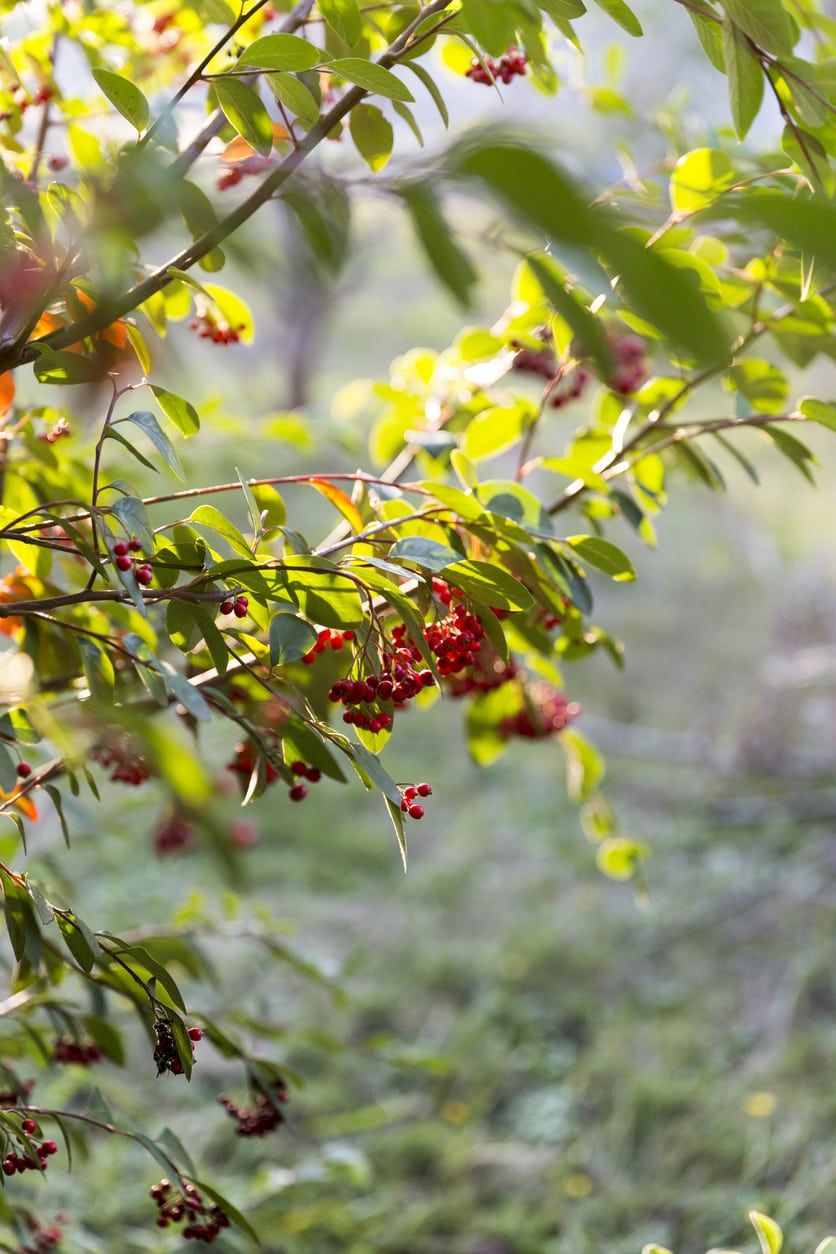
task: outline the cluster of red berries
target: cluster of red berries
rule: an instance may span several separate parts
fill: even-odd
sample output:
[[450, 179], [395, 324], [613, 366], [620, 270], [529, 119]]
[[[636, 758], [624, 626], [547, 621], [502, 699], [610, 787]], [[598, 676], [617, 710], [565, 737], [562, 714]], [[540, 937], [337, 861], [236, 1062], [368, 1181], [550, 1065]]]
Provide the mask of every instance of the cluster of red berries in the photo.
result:
[[475, 59], [465, 76], [475, 82], [490, 86], [499, 81], [508, 84], [515, 76], [525, 76], [527, 72], [528, 60], [524, 52], [516, 48], [511, 48], [497, 60], [491, 57], [486, 57], [483, 62]]
[[534, 684], [527, 694], [526, 704], [515, 714], [503, 720], [499, 728], [500, 734], [507, 739], [518, 737], [526, 739], [542, 739], [560, 733], [580, 712], [582, 707], [576, 702], [570, 702], [561, 692], [545, 682]]
[[291, 771], [297, 781], [290, 787], [289, 796], [292, 801], [297, 802], [304, 800], [308, 792], [306, 785], [300, 781], [304, 778], [313, 783], [317, 783], [321, 778], [321, 772], [318, 768], [310, 766], [299, 759], [291, 763]]
[[401, 811], [416, 821], [424, 818], [425, 810], [417, 799], [420, 798], [425, 799], [432, 794], [432, 788], [429, 783], [423, 782], [416, 785], [405, 786], [402, 790], [402, 797], [400, 805]]
[[195, 331], [201, 339], [208, 339], [217, 344], [227, 345], [240, 342], [241, 333], [245, 328], [245, 324], [240, 324], [236, 327], [232, 327], [229, 323], [216, 319], [214, 315], [208, 311], [198, 314], [189, 325], [191, 330]]
[[[153, 1053], [153, 1058], [157, 1066], [157, 1076], [161, 1075], [167, 1071], [178, 1075], [183, 1073], [183, 1064], [179, 1056], [171, 1024], [168, 1019], [157, 1019], [154, 1024], [155, 1047]], [[193, 1027], [188, 1030], [188, 1035], [191, 1045], [192, 1054], [194, 1054], [194, 1044], [202, 1039], [203, 1033], [200, 1028]]]
[[[233, 758], [227, 765], [227, 769], [242, 776], [242, 785], [246, 787], [245, 781], [249, 780], [261, 754], [260, 749], [252, 739], [235, 745]], [[264, 756], [265, 782], [270, 785], [278, 778], [279, 772], [270, 760]], [[273, 733], [266, 733], [273, 740]]]
[[135, 786], [141, 785], [149, 778], [151, 773], [149, 764], [143, 756], [135, 753], [127, 737], [118, 741], [98, 744], [91, 751], [91, 757], [111, 772], [110, 779], [115, 782], [120, 782]]
[[38, 1224], [35, 1220], [30, 1218], [31, 1234], [27, 1239], [28, 1243], [21, 1247], [20, 1254], [48, 1254], [59, 1246], [63, 1237], [63, 1232], [56, 1224], [45, 1227]]
[[68, 421], [62, 416], [47, 430], [38, 435], [39, 440], [50, 445], [55, 444], [58, 440], [68, 437], [72, 434]]
[[[16, 109], [22, 114], [30, 107], [48, 103], [54, 96], [54, 90], [47, 86], [41, 86], [32, 96], [20, 84], [9, 87], [12, 94], [12, 102]], [[12, 115], [9, 111], [5, 111], [0, 114], [0, 121], [7, 121]]]
[[220, 604], [220, 614], [225, 615], [235, 614], [233, 615], [241, 620], [247, 616], [249, 603], [247, 595], [238, 595], [233, 597], [228, 597]]
[[160, 823], [154, 832], [153, 841], [154, 849], [158, 856], [165, 856], [179, 852], [191, 844], [193, 837], [193, 829], [187, 818], [180, 813], [174, 812]]
[[645, 344], [638, 336], [610, 335], [609, 342], [614, 358], [611, 376], [604, 380], [613, 391], [626, 395], [634, 394], [649, 376], [645, 361]]
[[98, 1045], [93, 1040], [80, 1041], [69, 1035], [60, 1036], [55, 1042], [53, 1050], [53, 1061], [60, 1063], [72, 1063], [84, 1066], [90, 1066], [102, 1060], [102, 1053]]
[[519, 672], [519, 668], [513, 658], [505, 662], [488, 641], [483, 641], [478, 653], [471, 666], [465, 673], [451, 676], [447, 687], [450, 696], [454, 698], [463, 698], [470, 695], [492, 691], [515, 678]]
[[[46, 1170], [48, 1159], [58, 1151], [58, 1144], [53, 1140], [45, 1140], [35, 1147], [35, 1156], [28, 1151], [21, 1155], [13, 1151], [9, 1152], [2, 1161], [2, 1171], [7, 1177], [23, 1173], [28, 1170]], [[22, 1130], [28, 1138], [37, 1133], [38, 1127], [34, 1120], [28, 1118], [23, 1120]]]
[[157, 1227], [164, 1228], [186, 1221], [182, 1231], [182, 1237], [212, 1244], [222, 1230], [230, 1226], [229, 1218], [219, 1206], [204, 1204], [202, 1196], [195, 1186], [189, 1183], [184, 1183], [181, 1190], [175, 1188], [169, 1180], [164, 1179], [150, 1189], [150, 1195], [158, 1208]]
[[[416, 670], [415, 662], [421, 660], [419, 651], [407, 640], [405, 627], [401, 625], [393, 629], [393, 650], [383, 651], [381, 673], [371, 673], [355, 680], [343, 679], [335, 682], [329, 692], [329, 699], [349, 707], [343, 715], [343, 722], [374, 733], [391, 728], [393, 721], [392, 714], [380, 708], [381, 703], [391, 702], [397, 708], [402, 708], [424, 688], [433, 686], [435, 681], [431, 671], [427, 669]], [[356, 708], [362, 705], [369, 707], [366, 711]]]
[[113, 544], [112, 549], [115, 564], [118, 570], [124, 573], [133, 570], [137, 582], [144, 586], [150, 585], [153, 579], [153, 571], [152, 566], [138, 555], [142, 553], [142, 544], [133, 536], [129, 541], [118, 540]]
[[250, 1108], [241, 1106], [225, 1095], [219, 1095], [218, 1100], [227, 1112], [237, 1123], [236, 1134], [243, 1137], [260, 1137], [274, 1130], [284, 1122], [284, 1116], [278, 1103], [287, 1103], [288, 1097], [286, 1085], [281, 1078], [276, 1078], [271, 1086], [272, 1092], [260, 1088], [255, 1095], [255, 1105]]
[[[478, 655], [484, 636], [484, 629], [478, 617], [470, 612], [463, 604], [458, 604], [447, 617], [425, 626], [423, 634], [430, 649], [436, 657], [439, 672], [443, 678], [453, 675], [472, 665]], [[420, 656], [416, 647], [412, 644], [415, 660]], [[395, 627], [393, 636], [401, 629]]]
[[313, 664], [317, 656], [329, 650], [334, 651], [339, 651], [347, 644], [354, 641], [355, 635], [353, 630], [342, 631], [325, 628], [319, 631], [316, 642], [312, 649], [301, 658], [302, 662], [307, 665]]

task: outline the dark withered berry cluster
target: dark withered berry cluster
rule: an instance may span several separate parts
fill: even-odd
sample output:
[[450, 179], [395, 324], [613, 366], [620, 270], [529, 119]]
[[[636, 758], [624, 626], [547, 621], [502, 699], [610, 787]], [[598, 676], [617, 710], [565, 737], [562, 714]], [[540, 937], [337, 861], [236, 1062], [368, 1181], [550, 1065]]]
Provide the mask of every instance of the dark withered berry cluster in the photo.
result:
[[[27, 1147], [21, 1155], [15, 1151], [8, 1152], [2, 1162], [2, 1172], [8, 1177], [23, 1173], [28, 1170], [46, 1170], [49, 1158], [57, 1152], [58, 1146], [56, 1141], [47, 1139], [38, 1144], [32, 1143], [33, 1154]], [[27, 1118], [22, 1121], [22, 1131], [29, 1139], [38, 1134], [38, 1126], [35, 1120]]]
[[120, 782], [135, 786], [143, 784], [151, 775], [150, 765], [145, 757], [135, 751], [129, 738], [123, 738], [95, 745], [91, 751], [91, 757], [110, 771], [110, 779], [115, 782]]
[[500, 734], [505, 738], [542, 739], [559, 733], [582, 711], [578, 702], [571, 702], [557, 689], [543, 681], [533, 685], [526, 691], [526, 701], [521, 709], [504, 720], [499, 727]]
[[197, 1188], [188, 1182], [177, 1188], [166, 1178], [151, 1187], [150, 1194], [158, 1209], [156, 1224], [160, 1229], [184, 1223], [181, 1233], [184, 1239], [201, 1241], [211, 1245], [222, 1230], [230, 1226], [229, 1218], [219, 1206], [206, 1204]]
[[224, 320], [217, 318], [211, 311], [206, 311], [197, 315], [189, 325], [191, 330], [196, 332], [199, 338], [209, 340], [216, 344], [227, 345], [240, 342], [241, 332], [245, 330], [245, 323], [234, 327]]
[[138, 583], [143, 586], [149, 586], [153, 580], [153, 568], [142, 556], [142, 545], [134, 536], [129, 541], [118, 540], [113, 544], [112, 549], [115, 565], [119, 571], [126, 573], [132, 570]]
[[175, 811], [158, 825], [153, 836], [153, 843], [154, 849], [158, 856], [167, 856], [181, 851], [189, 847], [193, 843], [194, 833], [192, 825], [184, 815]]
[[423, 782], [416, 785], [407, 785], [402, 788], [402, 797], [399, 809], [415, 821], [424, 818], [425, 810], [418, 799], [425, 799], [432, 795], [432, 788], [429, 783]]
[[287, 1103], [288, 1095], [286, 1086], [282, 1078], [277, 1078], [272, 1082], [271, 1091], [256, 1089], [254, 1093], [255, 1103], [251, 1108], [240, 1105], [224, 1094], [219, 1095], [218, 1100], [230, 1117], [236, 1121], [236, 1135], [244, 1137], [261, 1137], [279, 1127], [285, 1120], [279, 1103]]
[[497, 82], [510, 83], [515, 76], [526, 76], [528, 65], [528, 60], [525, 54], [520, 49], [511, 48], [497, 60], [489, 56], [484, 59], [484, 64], [478, 60], [474, 60], [466, 74], [468, 78], [475, 82], [490, 86]]
[[102, 1060], [102, 1053], [98, 1045], [92, 1040], [78, 1040], [70, 1035], [62, 1035], [56, 1039], [53, 1049], [53, 1061], [60, 1063], [69, 1063], [84, 1066], [90, 1066]]
[[[171, 1023], [166, 1019], [157, 1019], [154, 1024], [155, 1045], [153, 1052], [153, 1059], [156, 1064], [158, 1077], [167, 1072], [178, 1075], [183, 1073], [184, 1068], [177, 1049]], [[203, 1036], [202, 1029], [194, 1027], [187, 1030], [193, 1055], [195, 1042], [200, 1041]]]
[[219, 608], [221, 614], [225, 616], [233, 614], [237, 618], [242, 619], [247, 617], [249, 604], [248, 597], [242, 594], [237, 594], [239, 595], [227, 597], [221, 604]]
[[342, 631], [325, 628], [319, 631], [316, 642], [312, 649], [301, 658], [302, 662], [307, 665], [313, 664], [317, 657], [328, 650], [339, 651], [347, 644], [354, 641], [355, 635], [353, 630]]

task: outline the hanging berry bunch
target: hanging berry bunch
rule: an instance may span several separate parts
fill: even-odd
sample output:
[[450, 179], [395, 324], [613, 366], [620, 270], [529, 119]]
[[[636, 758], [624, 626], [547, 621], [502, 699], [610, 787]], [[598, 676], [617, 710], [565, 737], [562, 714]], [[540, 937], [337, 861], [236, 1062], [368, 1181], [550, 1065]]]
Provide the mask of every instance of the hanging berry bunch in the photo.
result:
[[254, 1086], [254, 1105], [250, 1107], [241, 1106], [224, 1094], [219, 1095], [218, 1100], [230, 1117], [236, 1121], [236, 1135], [244, 1137], [261, 1137], [274, 1130], [286, 1121], [280, 1105], [288, 1101], [287, 1087], [281, 1078], [276, 1078], [271, 1085], [269, 1091], [258, 1085]]
[[485, 57], [483, 62], [475, 59], [466, 73], [466, 77], [477, 83], [491, 86], [498, 82], [509, 84], [514, 77], [527, 75], [528, 60], [524, 52], [517, 48], [511, 48], [499, 58]]
[[22, 1174], [28, 1170], [46, 1171], [49, 1158], [57, 1152], [58, 1146], [54, 1140], [47, 1139], [37, 1144], [30, 1139], [38, 1134], [38, 1126], [35, 1120], [27, 1118], [22, 1121], [21, 1130], [31, 1145], [31, 1151], [27, 1144], [22, 1154], [11, 1150], [2, 1161], [3, 1174], [8, 1177], [18, 1174]]
[[114, 562], [118, 570], [124, 573], [132, 571], [138, 583], [144, 586], [149, 586], [153, 580], [153, 569], [149, 562], [142, 557], [142, 544], [134, 537], [127, 541], [117, 540], [112, 547]]
[[567, 699], [564, 694], [543, 680], [525, 690], [524, 703], [519, 711], [502, 722], [499, 729], [503, 738], [543, 739], [561, 732], [581, 711], [580, 705]]
[[53, 1060], [57, 1063], [74, 1064], [84, 1066], [91, 1066], [102, 1060], [102, 1053], [98, 1045], [92, 1040], [79, 1040], [69, 1035], [63, 1035], [55, 1041], [53, 1049]]
[[162, 1228], [183, 1224], [181, 1234], [184, 1239], [200, 1241], [212, 1245], [222, 1230], [229, 1227], [230, 1221], [224, 1211], [217, 1205], [207, 1205], [198, 1189], [187, 1181], [178, 1189], [166, 1178], [151, 1187], [150, 1194], [158, 1210], [156, 1226]]
[[339, 631], [326, 628], [319, 631], [316, 642], [312, 649], [300, 659], [305, 665], [312, 665], [318, 656], [329, 650], [336, 652], [344, 648], [344, 646], [354, 641], [355, 635], [353, 630]]
[[[170, 1021], [164, 1018], [158, 1018], [154, 1024], [155, 1047], [153, 1053], [153, 1059], [156, 1064], [158, 1077], [167, 1072], [178, 1075], [183, 1073], [184, 1068], [178, 1052], [172, 1027]], [[195, 1043], [201, 1040], [203, 1036], [202, 1030], [196, 1027], [188, 1029], [188, 1036], [193, 1055]]]
[[128, 737], [122, 737], [105, 743], [100, 743], [91, 749], [91, 757], [108, 770], [112, 781], [125, 783], [137, 787], [147, 781], [151, 774], [150, 765], [145, 757], [135, 751]]
[[419, 799], [425, 799], [432, 794], [432, 788], [429, 783], [423, 782], [416, 785], [407, 785], [402, 790], [402, 798], [400, 806], [402, 812], [415, 820], [421, 820], [425, 814], [425, 810]]

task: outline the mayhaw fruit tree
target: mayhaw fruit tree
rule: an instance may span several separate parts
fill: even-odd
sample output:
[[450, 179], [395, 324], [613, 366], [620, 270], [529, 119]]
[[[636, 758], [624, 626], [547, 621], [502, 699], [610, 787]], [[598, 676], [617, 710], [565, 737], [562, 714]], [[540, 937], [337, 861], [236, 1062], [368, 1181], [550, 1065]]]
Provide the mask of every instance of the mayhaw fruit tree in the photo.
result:
[[[563, 665], [597, 650], [620, 662], [621, 644], [591, 619], [595, 581], [633, 579], [631, 560], [607, 535], [623, 521], [647, 544], [674, 477], [723, 486], [723, 462], [754, 477], [747, 450], [759, 438], [810, 478], [813, 455], [797, 433], [812, 422], [836, 429], [836, 404], [790, 390], [816, 360], [832, 356], [836, 212], [829, 198], [836, 141], [836, 28], [816, 0], [674, 0], [667, 16], [707, 57], [706, 75], [726, 75], [733, 126], [717, 129], [713, 146], [684, 149], [673, 126], [660, 160], [606, 188], [588, 187], [519, 136], [475, 129], [406, 157], [379, 179], [393, 150], [424, 142], [416, 113], [449, 121], [445, 92], [554, 92], [590, 21], [582, 0], [300, 0], [121, 3], [2, 0], [0, 59], [0, 368], [3, 579], [0, 583], [0, 812], [9, 823], [0, 863], [11, 988], [3, 1005], [2, 1177], [66, 1169], [66, 1148], [88, 1135], [133, 1137], [167, 1173], [151, 1190], [148, 1222], [206, 1244], [231, 1224], [254, 1236], [249, 1220], [201, 1178], [174, 1133], [154, 1140], [96, 1102], [54, 1110], [37, 1103], [37, 1068], [109, 1066], [121, 1060], [127, 1006], [147, 1037], [144, 1065], [165, 1084], [185, 1082], [207, 1049], [239, 1062], [249, 1104], [221, 1095], [232, 1133], [262, 1137], [283, 1125], [287, 1089], [282, 1069], [181, 993], [178, 977], [201, 971], [199, 946], [150, 929], [118, 935], [82, 918], [67, 886], [27, 874], [27, 829], [52, 806], [69, 841], [63, 799], [97, 794], [103, 778], [168, 797], [156, 840], [160, 854], [181, 848], [195, 828], [220, 834], [201, 746], [207, 723], [222, 735], [246, 805], [269, 793], [292, 817], [312, 786], [361, 786], [379, 791], [406, 864], [407, 829], [431, 807], [432, 782], [391, 778], [383, 749], [441, 695], [463, 703], [472, 755], [486, 765], [515, 738], [555, 740], [603, 871], [625, 878], [640, 869], [644, 846], [622, 833], [600, 791], [602, 760], [577, 729], [578, 704], [563, 690]], [[281, 201], [299, 240], [326, 269], [346, 256], [351, 206], [369, 185], [406, 215], [432, 273], [464, 309], [472, 302], [487, 202], [499, 211], [487, 243], [517, 260], [510, 302], [491, 327], [467, 326], [444, 352], [417, 349], [396, 360], [391, 377], [353, 391], [358, 418], [372, 418], [368, 469], [281, 474], [281, 450], [266, 475], [149, 490], [149, 471], [184, 479], [177, 442], [198, 437], [198, 406], [159, 380], [170, 363], [164, 341], [210, 340], [223, 388], [223, 353], [247, 353], [254, 326], [246, 301], [210, 278], [225, 265], [224, 247], [269, 202]], [[0, 1212], [26, 1249], [55, 1248], [61, 1233], [6, 1190]], [[639, 37], [640, 19], [623, 0], [594, 0], [606, 20]], [[293, 521], [318, 493], [325, 535], [312, 541]], [[765, 150], [741, 143], [762, 108]], [[448, 222], [449, 202], [478, 201], [480, 213], [457, 212]], [[758, 1215], [759, 1234], [777, 1250], [775, 1225]], [[500, 457], [501, 478], [485, 477], [483, 466]]]

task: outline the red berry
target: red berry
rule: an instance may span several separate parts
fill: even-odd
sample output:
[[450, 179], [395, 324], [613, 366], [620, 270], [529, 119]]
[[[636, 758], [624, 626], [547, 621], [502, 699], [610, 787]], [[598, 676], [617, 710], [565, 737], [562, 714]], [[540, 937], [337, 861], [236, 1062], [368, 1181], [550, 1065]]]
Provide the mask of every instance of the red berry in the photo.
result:
[[232, 600], [227, 599], [222, 602], [220, 606], [220, 613], [224, 615], [228, 615], [232, 613], [234, 608], [234, 604]]
[[195, 1042], [202, 1040], [204, 1035], [202, 1029], [197, 1027], [193, 1027], [188, 1030], [189, 1039]]
[[30, 764], [24, 761], [21, 761], [16, 768], [16, 772], [19, 777], [24, 779], [29, 777], [32, 772], [32, 768]]
[[114, 543], [113, 548], [113, 552], [115, 556], [125, 556], [128, 552], [128, 546], [127, 542], [121, 540]]
[[136, 570], [136, 578], [138, 583], [144, 586], [150, 585], [153, 579], [153, 571], [150, 565], [144, 564]]
[[58, 1144], [53, 1140], [45, 1140], [40, 1147], [39, 1153], [45, 1156], [52, 1156], [58, 1151]]
[[305, 776], [307, 772], [307, 764], [300, 760], [296, 760], [291, 765], [291, 770], [294, 775], [299, 776]]
[[132, 537], [129, 542], [128, 546], [130, 551], [135, 553], [141, 551], [142, 545], [140, 541], [136, 537]]
[[425, 813], [424, 807], [418, 804], [409, 806], [408, 811], [409, 816], [415, 820], [419, 820], [423, 818]]
[[310, 783], [317, 783], [321, 778], [321, 771], [315, 767], [309, 767], [306, 771], [306, 777]]
[[418, 796], [425, 798], [432, 795], [432, 787], [427, 783], [423, 782], [418, 785], [416, 790]]
[[116, 565], [120, 571], [127, 572], [132, 568], [132, 562], [130, 557], [126, 555], [120, 555], [116, 557]]
[[297, 802], [304, 800], [308, 793], [308, 789], [305, 785], [300, 783], [292, 786], [289, 791], [289, 796], [292, 801]]
[[248, 606], [246, 601], [242, 600], [237, 600], [234, 605], [233, 610], [235, 616], [240, 619], [247, 617], [248, 611]]
[[25, 1134], [30, 1135], [37, 1131], [37, 1125], [34, 1120], [27, 1118], [22, 1122], [22, 1129]]

